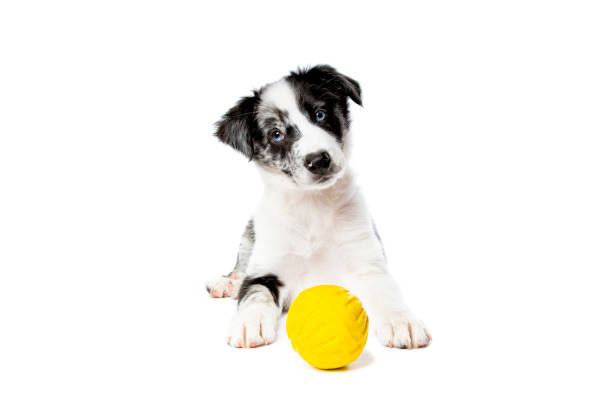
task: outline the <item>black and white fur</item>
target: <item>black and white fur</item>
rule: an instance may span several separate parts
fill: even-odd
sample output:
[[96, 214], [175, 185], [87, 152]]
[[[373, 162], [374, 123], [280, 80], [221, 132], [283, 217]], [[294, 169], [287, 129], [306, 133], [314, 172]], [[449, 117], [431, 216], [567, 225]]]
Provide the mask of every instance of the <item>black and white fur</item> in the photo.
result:
[[360, 192], [356, 186], [347, 162], [350, 144], [350, 123], [348, 98], [361, 106], [361, 89], [356, 81], [324, 64], [307, 69], [301, 69], [254, 92], [228, 111], [217, 124], [216, 136], [254, 162], [264, 181], [264, 195], [242, 237], [236, 265], [229, 275], [208, 281], [207, 288], [213, 297], [233, 297], [238, 299], [238, 310], [231, 324], [227, 343], [235, 347], [255, 347], [273, 342], [276, 337], [279, 317], [301, 291], [317, 284], [337, 284], [349, 289], [361, 299], [372, 322], [377, 337], [385, 346], [401, 348], [426, 347], [432, 339], [422, 322], [409, 311], [398, 288], [387, 270], [384, 250]]

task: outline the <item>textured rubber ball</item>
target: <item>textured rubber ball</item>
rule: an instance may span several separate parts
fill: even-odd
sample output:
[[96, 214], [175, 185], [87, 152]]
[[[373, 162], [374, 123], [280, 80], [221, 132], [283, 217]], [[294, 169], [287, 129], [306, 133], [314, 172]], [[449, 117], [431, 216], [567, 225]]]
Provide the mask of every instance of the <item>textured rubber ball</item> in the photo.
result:
[[320, 369], [333, 369], [343, 367], [355, 361], [363, 351], [368, 335], [369, 319], [358, 298], [342, 287], [330, 285], [320, 285], [302, 291], [293, 302], [288, 313], [286, 327], [288, 336], [295, 351], [309, 364]]

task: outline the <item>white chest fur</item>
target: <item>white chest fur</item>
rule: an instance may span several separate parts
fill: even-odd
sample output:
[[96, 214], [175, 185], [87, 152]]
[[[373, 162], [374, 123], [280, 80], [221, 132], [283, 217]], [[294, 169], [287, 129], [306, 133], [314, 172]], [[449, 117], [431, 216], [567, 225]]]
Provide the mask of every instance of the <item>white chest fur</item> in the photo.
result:
[[357, 225], [369, 225], [369, 218], [349, 172], [332, 187], [317, 191], [293, 191], [268, 189], [255, 214], [256, 248], [251, 259], [253, 271], [269, 271], [275, 273], [283, 280], [305, 280], [322, 283], [330, 283], [334, 275], [341, 274], [347, 266], [342, 254], [342, 248], [345, 243], [354, 240]]
[[266, 246], [272, 245], [272, 249], [287, 255], [297, 256], [306, 259], [317, 256], [324, 249], [338, 245], [342, 235], [342, 224], [346, 217], [346, 209], [350, 207], [356, 191], [350, 174], [346, 174], [336, 185], [326, 190], [305, 191], [266, 191], [264, 198], [256, 213], [256, 229], [263, 232], [262, 238]]

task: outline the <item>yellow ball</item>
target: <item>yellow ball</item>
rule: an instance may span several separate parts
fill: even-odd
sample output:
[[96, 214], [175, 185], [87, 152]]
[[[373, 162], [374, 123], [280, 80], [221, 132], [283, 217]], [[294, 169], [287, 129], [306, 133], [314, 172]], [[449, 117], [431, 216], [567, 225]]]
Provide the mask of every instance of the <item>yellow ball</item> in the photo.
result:
[[288, 313], [286, 327], [288, 336], [295, 351], [309, 364], [320, 369], [331, 369], [343, 367], [356, 360], [362, 352], [367, 340], [369, 322], [368, 317], [358, 298], [342, 287], [330, 285], [320, 285], [302, 291], [293, 302]]

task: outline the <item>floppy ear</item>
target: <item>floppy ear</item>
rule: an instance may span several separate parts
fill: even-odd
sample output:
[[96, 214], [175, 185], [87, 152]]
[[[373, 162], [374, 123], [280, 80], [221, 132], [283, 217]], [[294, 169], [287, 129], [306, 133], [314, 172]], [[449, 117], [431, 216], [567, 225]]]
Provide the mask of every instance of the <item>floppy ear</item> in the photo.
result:
[[254, 96], [244, 97], [238, 101], [236, 105], [223, 115], [221, 119], [216, 124], [217, 128], [215, 135], [222, 142], [232, 147], [246, 156], [250, 161], [253, 157], [254, 152], [253, 141], [254, 133], [258, 130], [255, 121], [255, 111], [258, 100], [258, 95], [255, 91]]
[[361, 87], [357, 81], [345, 75], [340, 73], [334, 68], [328, 65], [316, 65], [306, 72], [306, 75], [314, 78], [318, 77], [321, 82], [328, 86], [334, 87], [359, 105], [362, 106], [361, 91]]

